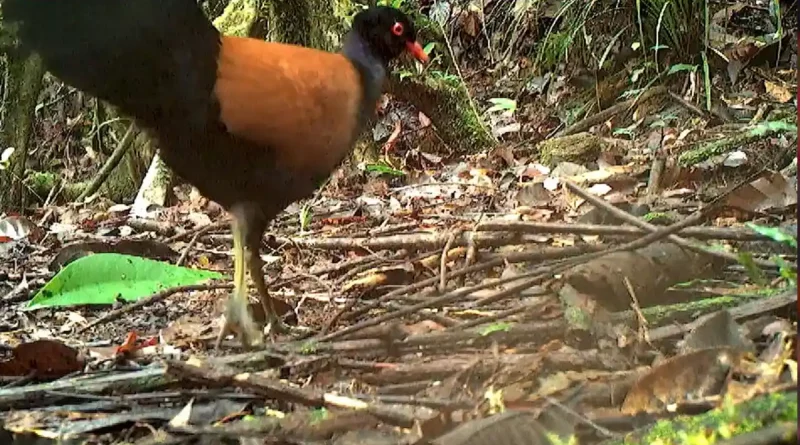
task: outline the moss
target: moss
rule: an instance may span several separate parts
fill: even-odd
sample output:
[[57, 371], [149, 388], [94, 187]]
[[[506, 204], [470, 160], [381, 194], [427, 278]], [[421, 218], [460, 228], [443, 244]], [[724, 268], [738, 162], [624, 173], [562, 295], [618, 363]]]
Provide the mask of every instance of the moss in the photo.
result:
[[403, 100], [412, 104], [430, 118], [436, 127], [439, 135], [451, 149], [459, 153], [475, 153], [486, 149], [494, 145], [494, 140], [484, 127], [482, 122], [469, 103], [469, 94], [463, 83], [444, 77], [435, 78], [427, 75], [424, 79], [415, 76], [403, 79], [392, 78], [389, 84], [388, 92]]
[[578, 163], [582, 163], [596, 158], [600, 153], [603, 147], [603, 143], [601, 139], [589, 133], [584, 132], [571, 135], [544, 140], [537, 145], [539, 152], [539, 159], [542, 164], [552, 166], [564, 161]]
[[643, 219], [648, 222], [655, 224], [659, 224], [666, 225], [674, 223], [676, 220], [675, 216], [669, 213], [663, 212], [649, 212], [643, 216]]
[[259, 0], [231, 0], [225, 8], [222, 14], [213, 21], [214, 26], [226, 35], [245, 37], [249, 35], [252, 26], [258, 17], [258, 12], [260, 8]]
[[30, 187], [34, 193], [43, 198], [54, 188], [60, 183], [60, 178], [54, 173], [32, 171], [27, 174], [25, 181], [25, 184]]
[[33, 128], [34, 110], [41, 92], [45, 70], [40, 58], [34, 54], [28, 57], [23, 57], [20, 53], [10, 52], [7, 56], [6, 90], [5, 94], [6, 98], [3, 109], [2, 122], [2, 137], [4, 147], [14, 147], [16, 151], [12, 154], [7, 172], [0, 177], [0, 207], [25, 209], [28, 195], [18, 179], [24, 177], [26, 160]]
[[338, 51], [341, 46], [341, 38], [349, 29], [352, 17], [358, 8], [351, 0], [336, 0], [332, 2], [324, 0], [278, 0], [264, 3], [263, 13], [269, 23], [268, 40], [295, 44], [330, 51]]
[[626, 435], [622, 441], [608, 442], [608, 444], [644, 444], [657, 443], [665, 445], [692, 443], [704, 443], [704, 438], [712, 442], [721, 438], [724, 431], [736, 435], [757, 431], [776, 422], [788, 421], [795, 422], [797, 418], [797, 398], [794, 392], [765, 394], [735, 405], [727, 401], [722, 407], [697, 416], [680, 416], [670, 420], [661, 420], [642, 433], [633, 433]]
[[[62, 179], [55, 173], [32, 171], [28, 171], [25, 178], [24, 182], [42, 201], [48, 196], [54, 188], [60, 187]], [[65, 184], [60, 191], [62, 200], [70, 202], [75, 200], [86, 187], [89, 183], [83, 182]]]
[[643, 309], [642, 312], [649, 323], [657, 324], [663, 320], [668, 319], [673, 319], [681, 317], [695, 318], [699, 313], [709, 313], [713, 311], [736, 307], [747, 302], [765, 298], [769, 298], [779, 291], [766, 289], [762, 291], [752, 294], [738, 296], [734, 295], [700, 299], [695, 301], [670, 305], [655, 306]]
[[694, 149], [687, 150], [680, 154], [678, 160], [679, 164], [685, 167], [692, 166], [728, 152], [740, 149], [750, 144], [765, 139], [769, 134], [797, 133], [796, 124], [792, 121], [776, 120], [763, 123], [728, 137], [706, 143]]

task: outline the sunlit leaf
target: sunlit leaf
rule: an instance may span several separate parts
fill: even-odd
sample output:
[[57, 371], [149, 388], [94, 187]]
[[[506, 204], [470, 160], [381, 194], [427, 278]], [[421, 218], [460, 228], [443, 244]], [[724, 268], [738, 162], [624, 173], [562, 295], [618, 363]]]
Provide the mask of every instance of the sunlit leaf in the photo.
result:
[[26, 310], [31, 310], [48, 307], [84, 305], [113, 304], [118, 298], [127, 301], [134, 301], [171, 287], [194, 284], [222, 277], [221, 273], [205, 270], [200, 270], [177, 266], [167, 263], [134, 256], [111, 253], [100, 253], [86, 256], [70, 263], [51, 279], [33, 298], [28, 304]]

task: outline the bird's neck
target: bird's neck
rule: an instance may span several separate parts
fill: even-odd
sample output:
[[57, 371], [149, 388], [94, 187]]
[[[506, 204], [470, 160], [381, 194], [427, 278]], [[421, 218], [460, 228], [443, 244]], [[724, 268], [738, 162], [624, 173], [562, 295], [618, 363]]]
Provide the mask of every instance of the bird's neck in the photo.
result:
[[359, 72], [363, 89], [362, 124], [374, 111], [375, 105], [381, 94], [387, 71], [387, 62], [381, 57], [355, 32], [351, 31], [346, 35], [342, 51], [343, 55], [351, 61]]

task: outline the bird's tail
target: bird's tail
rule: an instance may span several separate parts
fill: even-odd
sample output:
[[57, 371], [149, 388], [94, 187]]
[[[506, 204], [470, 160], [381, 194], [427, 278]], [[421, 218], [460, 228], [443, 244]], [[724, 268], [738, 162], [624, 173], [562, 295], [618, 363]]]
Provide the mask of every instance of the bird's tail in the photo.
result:
[[5, 0], [1, 3], [3, 20], [10, 24], [17, 23], [21, 50], [39, 53], [48, 71], [77, 88], [117, 106], [124, 112], [151, 124], [204, 104], [199, 102], [208, 99], [216, 78], [216, 63], [219, 50], [219, 34], [203, 13], [196, 0]]

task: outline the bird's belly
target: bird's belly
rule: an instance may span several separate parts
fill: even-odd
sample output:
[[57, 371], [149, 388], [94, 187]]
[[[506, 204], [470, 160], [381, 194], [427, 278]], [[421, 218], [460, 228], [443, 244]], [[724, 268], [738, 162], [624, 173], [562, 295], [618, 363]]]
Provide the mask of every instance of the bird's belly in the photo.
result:
[[321, 175], [304, 172], [293, 171], [284, 166], [276, 164], [272, 151], [264, 147], [245, 147], [241, 144], [226, 144], [208, 145], [204, 143], [197, 143], [190, 147], [173, 144], [162, 144], [161, 153], [165, 163], [180, 177], [197, 188], [199, 192], [207, 198], [216, 202], [229, 211], [237, 204], [248, 203], [259, 208], [266, 219], [270, 220], [292, 202], [311, 196], [317, 187]]

